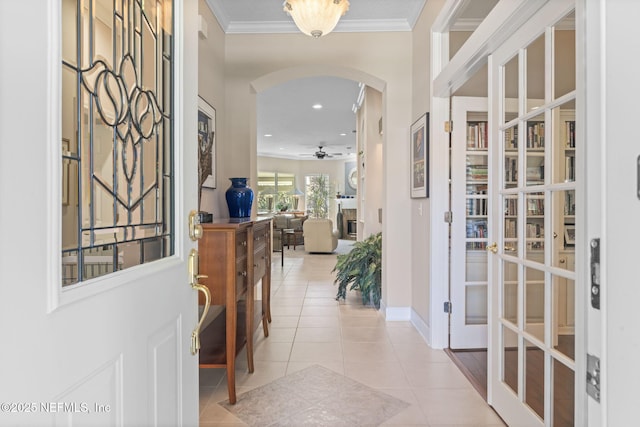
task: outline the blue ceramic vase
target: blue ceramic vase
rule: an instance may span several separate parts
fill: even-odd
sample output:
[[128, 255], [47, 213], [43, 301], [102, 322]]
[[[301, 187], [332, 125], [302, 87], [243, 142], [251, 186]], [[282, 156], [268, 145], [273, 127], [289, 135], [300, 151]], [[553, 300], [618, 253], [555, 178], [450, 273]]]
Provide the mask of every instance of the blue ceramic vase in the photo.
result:
[[232, 184], [226, 191], [225, 196], [229, 211], [229, 216], [232, 218], [245, 218], [251, 216], [251, 210], [254, 194], [252, 189], [247, 186], [247, 178], [229, 178]]

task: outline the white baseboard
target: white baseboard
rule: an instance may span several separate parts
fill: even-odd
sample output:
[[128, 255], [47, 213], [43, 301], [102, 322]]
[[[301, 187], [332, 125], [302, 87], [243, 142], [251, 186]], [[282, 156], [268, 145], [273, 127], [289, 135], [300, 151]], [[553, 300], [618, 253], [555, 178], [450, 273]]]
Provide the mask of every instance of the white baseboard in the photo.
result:
[[410, 321], [417, 330], [428, 345], [431, 346], [431, 329], [421, 317], [410, 307], [387, 307], [383, 300], [380, 304], [380, 310], [383, 314], [386, 321]]
[[411, 321], [411, 307], [389, 307], [381, 301], [381, 305], [380, 309], [384, 316], [386, 321]]
[[431, 347], [431, 331], [430, 327], [422, 318], [415, 310], [411, 309], [411, 322], [423, 338], [427, 344]]

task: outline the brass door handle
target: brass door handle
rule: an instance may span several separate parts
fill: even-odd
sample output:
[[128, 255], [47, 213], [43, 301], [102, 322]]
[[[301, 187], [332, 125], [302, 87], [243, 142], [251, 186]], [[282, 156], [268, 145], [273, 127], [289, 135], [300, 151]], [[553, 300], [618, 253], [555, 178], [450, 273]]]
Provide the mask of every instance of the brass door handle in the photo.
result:
[[197, 249], [191, 249], [189, 257], [189, 269], [190, 283], [192, 288], [204, 294], [205, 298], [205, 305], [197, 325], [194, 329], [191, 336], [191, 352], [193, 355], [197, 354], [200, 348], [200, 330], [209, 310], [211, 302], [211, 294], [208, 288], [204, 285], [198, 283], [199, 279], [206, 278], [209, 276], [199, 274], [199, 257]]
[[191, 340], [191, 353], [194, 355], [198, 353], [201, 347], [200, 342], [200, 330], [209, 310], [211, 301], [211, 295], [209, 289], [205, 286], [201, 284], [194, 284], [192, 288], [203, 293], [205, 296], [205, 304], [204, 309], [197, 325], [194, 329], [192, 333]]
[[486, 247], [486, 250], [491, 252], [494, 254], [496, 254], [498, 251], [498, 247], [496, 242], [493, 242], [492, 244]]

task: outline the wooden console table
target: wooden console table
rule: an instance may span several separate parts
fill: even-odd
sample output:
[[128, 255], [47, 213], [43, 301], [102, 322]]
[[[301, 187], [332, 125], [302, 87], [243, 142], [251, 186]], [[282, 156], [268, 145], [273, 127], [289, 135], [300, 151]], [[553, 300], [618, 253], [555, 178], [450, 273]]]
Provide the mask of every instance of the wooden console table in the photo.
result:
[[[269, 335], [267, 324], [270, 320], [271, 236], [271, 218], [255, 220], [247, 219], [223, 219], [208, 223], [202, 224], [203, 236], [199, 241], [200, 273], [209, 277], [202, 279], [201, 283], [209, 288], [212, 297], [211, 304], [224, 306], [223, 312], [201, 331], [200, 368], [226, 368], [230, 404], [236, 403], [235, 380], [235, 357], [247, 345], [248, 371], [254, 372], [253, 353], [253, 331], [262, 320], [265, 337]], [[262, 279], [262, 295], [255, 295], [256, 284]], [[255, 310], [257, 296], [262, 301]]]

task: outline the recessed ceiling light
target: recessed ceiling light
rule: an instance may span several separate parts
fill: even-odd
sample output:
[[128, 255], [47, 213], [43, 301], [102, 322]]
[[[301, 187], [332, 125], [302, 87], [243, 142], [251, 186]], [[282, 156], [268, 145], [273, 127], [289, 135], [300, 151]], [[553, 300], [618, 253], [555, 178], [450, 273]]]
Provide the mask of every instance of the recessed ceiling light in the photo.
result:
[[345, 136], [348, 134], [344, 133], [341, 133], [340, 136]]
[[274, 135], [270, 134], [264, 134], [264, 137], [271, 137]]
[[318, 103], [319, 104], [315, 104], [311, 107], [314, 109], [322, 109], [323, 107], [322, 105]]

